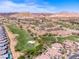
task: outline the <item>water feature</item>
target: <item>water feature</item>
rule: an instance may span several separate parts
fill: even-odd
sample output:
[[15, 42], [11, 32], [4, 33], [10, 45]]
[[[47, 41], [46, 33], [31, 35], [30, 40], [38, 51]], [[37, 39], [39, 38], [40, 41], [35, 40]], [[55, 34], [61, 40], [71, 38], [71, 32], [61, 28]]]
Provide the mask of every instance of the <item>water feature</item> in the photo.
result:
[[9, 49], [8, 55], [8, 59], [13, 59], [12, 56], [12, 54], [10, 50]]

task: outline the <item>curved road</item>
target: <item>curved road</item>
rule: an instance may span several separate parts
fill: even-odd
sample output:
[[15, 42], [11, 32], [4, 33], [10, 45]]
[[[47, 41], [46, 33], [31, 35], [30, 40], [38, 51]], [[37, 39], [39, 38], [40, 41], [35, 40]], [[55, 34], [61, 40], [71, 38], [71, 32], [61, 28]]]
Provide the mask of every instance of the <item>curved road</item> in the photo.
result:
[[79, 59], [79, 54], [74, 54], [76, 55], [72, 55], [69, 59]]
[[9, 50], [9, 41], [4, 28], [1, 24], [0, 26], [0, 59], [9, 59], [10, 55]]

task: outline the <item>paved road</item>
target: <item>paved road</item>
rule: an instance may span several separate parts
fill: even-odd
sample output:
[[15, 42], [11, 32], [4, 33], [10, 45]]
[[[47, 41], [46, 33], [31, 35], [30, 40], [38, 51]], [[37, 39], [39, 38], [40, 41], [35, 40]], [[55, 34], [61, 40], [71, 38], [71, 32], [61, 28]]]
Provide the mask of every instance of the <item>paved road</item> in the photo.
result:
[[8, 59], [9, 55], [8, 51], [9, 53], [9, 44], [8, 39], [6, 35], [5, 31], [2, 25], [0, 25], [0, 59]]
[[64, 29], [70, 32], [75, 33], [79, 33], [79, 30], [76, 30], [63, 27]]
[[70, 55], [69, 59], [79, 59], [79, 54], [76, 54], [71, 56]]

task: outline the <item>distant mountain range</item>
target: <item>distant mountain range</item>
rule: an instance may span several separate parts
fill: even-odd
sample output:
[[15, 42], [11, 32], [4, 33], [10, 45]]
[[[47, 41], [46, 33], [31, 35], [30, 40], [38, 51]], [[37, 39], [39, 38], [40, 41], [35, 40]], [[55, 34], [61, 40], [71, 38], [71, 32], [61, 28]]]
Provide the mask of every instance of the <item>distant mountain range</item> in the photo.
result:
[[54, 13], [30, 13], [26, 12], [28, 13], [0, 13], [1, 16], [5, 16], [16, 17], [40, 17], [44, 16], [55, 17], [79, 17], [79, 13], [74, 13], [66, 12]]

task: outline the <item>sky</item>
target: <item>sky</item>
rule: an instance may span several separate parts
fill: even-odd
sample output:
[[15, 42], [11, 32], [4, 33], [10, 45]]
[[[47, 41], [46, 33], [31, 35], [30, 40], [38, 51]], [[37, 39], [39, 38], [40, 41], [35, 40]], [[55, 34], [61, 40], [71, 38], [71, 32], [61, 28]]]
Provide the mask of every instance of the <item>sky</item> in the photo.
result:
[[4, 13], [7, 12], [28, 12], [41, 13], [48, 13], [61, 12], [78, 12], [79, 14], [79, 0], [0, 0], [0, 12]]

